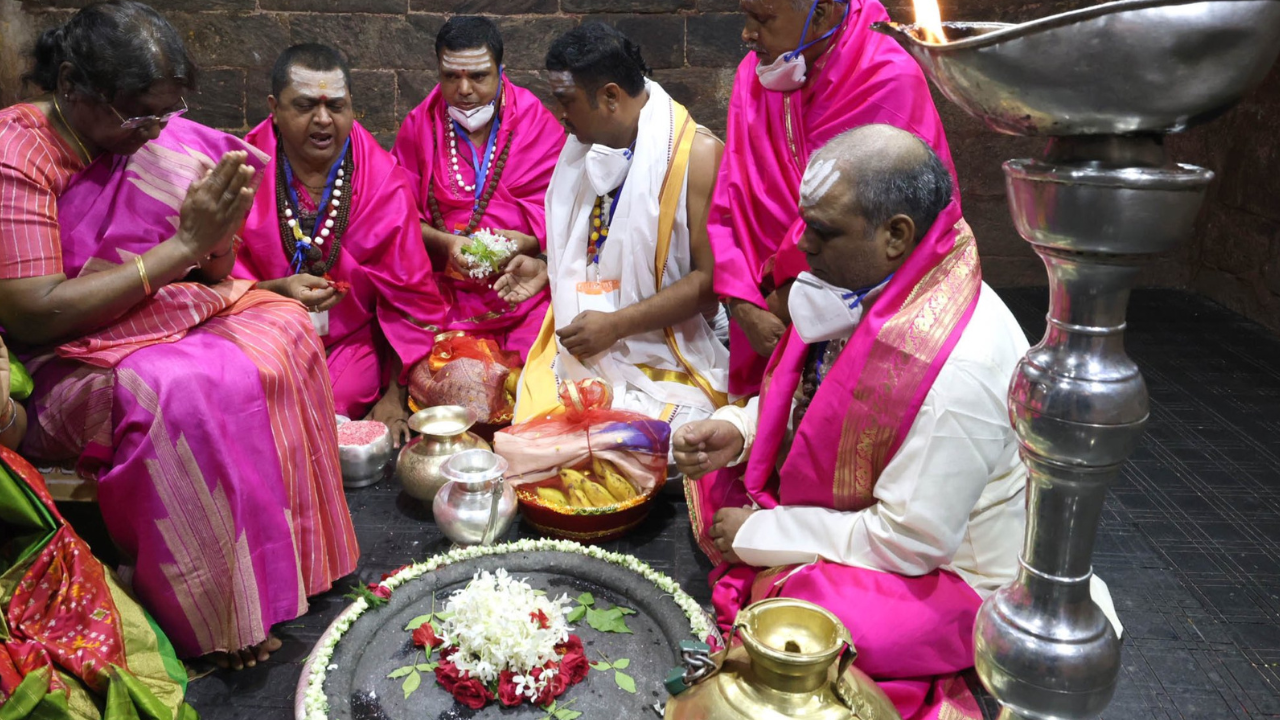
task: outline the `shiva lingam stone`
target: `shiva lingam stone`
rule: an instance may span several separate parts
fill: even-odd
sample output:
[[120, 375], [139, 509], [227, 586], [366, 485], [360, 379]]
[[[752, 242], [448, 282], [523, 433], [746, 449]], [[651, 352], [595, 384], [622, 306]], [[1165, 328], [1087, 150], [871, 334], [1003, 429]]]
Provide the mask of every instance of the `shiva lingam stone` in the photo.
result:
[[1170, 160], [1162, 136], [1219, 117], [1265, 77], [1280, 52], [1280, 0], [1123, 0], [1022, 24], [944, 23], [950, 42], [933, 42], [924, 27], [881, 23], [875, 28], [894, 37], [913, 55], [943, 94], [999, 133], [1051, 137], [1043, 158], [1011, 160], [1004, 164], [1011, 215], [1019, 234], [1034, 246], [1049, 271], [1050, 306], [1046, 335], [1024, 356], [1010, 386], [1010, 415], [1028, 471], [1028, 522], [1018, 578], [985, 601], [976, 624], [976, 665], [981, 680], [1002, 705], [1001, 720], [1095, 717], [1113, 697], [1120, 666], [1120, 639], [1090, 595], [1093, 545], [1107, 488], [1140, 440], [1148, 415], [1148, 394], [1139, 369], [1125, 353], [1123, 339], [1127, 301], [1136, 273], [1155, 256], [1188, 239], [1213, 172]]
[[851, 664], [857, 655], [848, 631], [834, 614], [815, 604], [791, 598], [774, 598], [756, 602], [738, 613], [733, 632], [740, 641], [713, 657], [691, 650], [691, 644], [682, 644], [682, 655], [686, 664], [668, 679], [667, 688], [674, 693], [664, 709], [665, 720], [901, 720], [888, 696], [870, 678]]

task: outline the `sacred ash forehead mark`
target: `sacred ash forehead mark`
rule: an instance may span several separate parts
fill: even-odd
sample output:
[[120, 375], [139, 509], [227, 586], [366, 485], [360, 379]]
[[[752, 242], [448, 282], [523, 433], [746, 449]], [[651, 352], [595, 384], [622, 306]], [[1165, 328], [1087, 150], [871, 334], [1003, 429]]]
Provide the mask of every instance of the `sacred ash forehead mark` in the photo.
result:
[[487, 48], [479, 48], [459, 51], [444, 50], [441, 56], [440, 62], [442, 69], [463, 72], [476, 72], [492, 69], [493, 64], [490, 52]]
[[347, 88], [342, 71], [338, 69], [326, 71], [318, 71], [296, 65], [290, 68], [290, 83], [297, 93], [303, 97], [314, 98], [338, 99], [347, 97]]
[[576, 82], [570, 71], [553, 71], [548, 74], [548, 78], [549, 84], [554, 94], [572, 94], [576, 86]]
[[825, 195], [840, 177], [841, 173], [836, 168], [836, 161], [833, 157], [825, 159], [815, 159], [809, 164], [803, 177], [800, 192], [800, 202], [802, 207], [809, 208], [815, 206]]

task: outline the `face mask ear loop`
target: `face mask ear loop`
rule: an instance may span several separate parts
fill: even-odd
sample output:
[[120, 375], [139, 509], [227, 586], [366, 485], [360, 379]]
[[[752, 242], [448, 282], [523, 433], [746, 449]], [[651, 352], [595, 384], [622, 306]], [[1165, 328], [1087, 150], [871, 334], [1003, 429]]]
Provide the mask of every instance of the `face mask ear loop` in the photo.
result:
[[[837, 31], [847, 17], [850, 7], [847, 0], [835, 0], [840, 4], [844, 4], [844, 15], [841, 20], [841, 22], [821, 36], [808, 43], [803, 43], [795, 51], [784, 54], [784, 58], [789, 61], [809, 47], [830, 37]], [[822, 0], [818, 0], [811, 8], [809, 15], [810, 20], [817, 4]], [[801, 40], [808, 32], [810, 21], [808, 19]]]
[[[798, 41], [797, 47], [794, 51], [783, 54], [784, 62], [789, 62], [804, 49], [809, 46], [804, 43], [804, 39], [807, 35], [811, 25], [812, 18], [817, 6], [823, 0], [814, 0], [808, 13], [802, 34]], [[813, 41], [817, 42], [821, 39]]]

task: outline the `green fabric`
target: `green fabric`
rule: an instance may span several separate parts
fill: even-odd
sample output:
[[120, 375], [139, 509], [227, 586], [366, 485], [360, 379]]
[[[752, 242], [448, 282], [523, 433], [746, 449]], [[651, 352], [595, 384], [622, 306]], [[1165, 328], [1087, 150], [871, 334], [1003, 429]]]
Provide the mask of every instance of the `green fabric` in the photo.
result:
[[16, 400], [26, 400], [32, 393], [34, 389], [34, 384], [33, 380], [20, 361], [11, 355], [9, 359], [10, 371], [10, 396]]
[[149, 613], [143, 607], [143, 613], [152, 631], [155, 635], [158, 646], [158, 650], [167, 673], [172, 680], [180, 686], [184, 695], [188, 685], [189, 677], [186, 666], [176, 657], [176, 652], [167, 637]]

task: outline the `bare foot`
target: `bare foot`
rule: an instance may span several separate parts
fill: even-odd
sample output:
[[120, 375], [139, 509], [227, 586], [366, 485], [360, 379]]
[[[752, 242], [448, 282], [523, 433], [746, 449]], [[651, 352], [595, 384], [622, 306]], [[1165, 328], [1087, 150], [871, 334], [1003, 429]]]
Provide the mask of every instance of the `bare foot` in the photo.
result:
[[253, 667], [259, 662], [263, 662], [269, 659], [271, 653], [278, 651], [282, 646], [282, 641], [270, 634], [262, 643], [234, 652], [222, 652], [212, 653], [207, 657], [221, 669], [240, 670]]

